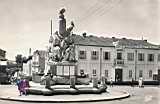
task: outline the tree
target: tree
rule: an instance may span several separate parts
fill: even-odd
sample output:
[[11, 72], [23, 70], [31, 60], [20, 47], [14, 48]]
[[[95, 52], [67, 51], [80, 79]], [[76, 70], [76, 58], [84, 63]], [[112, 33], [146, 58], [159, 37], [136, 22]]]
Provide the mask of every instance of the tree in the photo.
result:
[[17, 67], [22, 69], [20, 70], [23, 70], [23, 59], [21, 54], [19, 54], [15, 57], [16, 59]]
[[15, 57], [18, 69], [19, 68], [21, 68], [21, 72], [23, 69], [23, 63], [27, 63], [28, 61], [32, 59], [32, 56], [27, 57], [29, 58], [24, 57], [23, 58], [21, 54], [17, 54], [17, 56]]
[[18, 64], [22, 63], [22, 56], [23, 55], [19, 54], [15, 57], [16, 59], [16, 63]]

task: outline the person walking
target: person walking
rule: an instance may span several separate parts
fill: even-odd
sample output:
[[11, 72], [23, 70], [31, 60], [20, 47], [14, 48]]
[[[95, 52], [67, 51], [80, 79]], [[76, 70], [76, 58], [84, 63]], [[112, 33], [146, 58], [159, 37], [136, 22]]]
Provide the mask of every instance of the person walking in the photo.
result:
[[45, 78], [45, 88], [50, 89], [51, 89], [51, 82], [50, 84], [51, 78], [51, 74], [52, 73], [48, 72], [46, 77]]
[[134, 87], [134, 79], [132, 77], [131, 83], [131, 87]]
[[110, 87], [113, 87], [113, 81], [111, 76], [110, 83]]
[[139, 82], [138, 80], [139, 84], [139, 88], [143, 87], [142, 86], [142, 78], [139, 78]]
[[131, 83], [131, 88], [132, 86], [131, 90], [131, 94], [133, 97], [134, 93], [134, 78], [132, 78]]

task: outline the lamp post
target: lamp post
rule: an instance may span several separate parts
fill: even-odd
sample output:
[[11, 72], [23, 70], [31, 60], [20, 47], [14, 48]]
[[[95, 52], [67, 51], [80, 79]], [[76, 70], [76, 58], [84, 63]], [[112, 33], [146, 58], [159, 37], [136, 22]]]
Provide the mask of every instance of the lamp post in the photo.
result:
[[136, 80], [136, 79], [137, 75], [136, 77], [137, 71], [137, 50], [135, 50], [135, 82]]
[[[32, 66], [31, 65], [31, 59], [29, 62], [29, 75], [30, 77], [32, 72], [31, 71]], [[29, 56], [31, 56], [31, 48], [29, 48]]]
[[100, 48], [100, 79], [101, 81], [102, 73], [102, 48]]

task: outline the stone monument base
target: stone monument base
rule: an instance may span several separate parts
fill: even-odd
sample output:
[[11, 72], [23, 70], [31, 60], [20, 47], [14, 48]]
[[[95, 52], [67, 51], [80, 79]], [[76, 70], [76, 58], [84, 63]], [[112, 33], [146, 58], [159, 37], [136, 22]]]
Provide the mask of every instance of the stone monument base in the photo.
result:
[[101, 86], [96, 88], [89, 86], [84, 86], [78, 87], [74, 86], [75, 88], [70, 87], [63, 85], [56, 87], [52, 87], [49, 89], [37, 87], [31, 87], [26, 89], [28, 94], [44, 95], [52, 95], [63, 94], [61, 95], [66, 94], [100, 94], [104, 92], [106, 92], [107, 87], [105, 86]]

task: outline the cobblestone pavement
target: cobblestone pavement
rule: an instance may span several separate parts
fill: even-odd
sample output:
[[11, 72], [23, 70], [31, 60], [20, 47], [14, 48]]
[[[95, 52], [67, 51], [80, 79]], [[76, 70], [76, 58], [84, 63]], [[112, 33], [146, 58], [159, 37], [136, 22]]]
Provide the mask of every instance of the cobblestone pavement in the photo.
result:
[[[107, 104], [105, 103], [110, 104], [160, 104], [160, 87], [154, 86], [145, 86], [144, 88], [140, 88], [136, 87], [133, 88], [129, 86], [115, 86], [112, 88], [108, 87], [108, 91], [112, 90], [123, 91], [128, 91], [131, 95], [131, 97], [125, 99], [119, 100], [108, 101], [94, 102], [86, 102], [84, 103], [87, 104]], [[0, 104], [21, 104], [23, 103], [24, 104], [28, 102], [22, 102], [10, 101], [0, 100]], [[0, 90], [8, 90], [6, 91], [11, 94], [12, 94], [10, 89], [7, 88], [10, 87], [14, 87], [12, 86], [5, 85], [8, 87], [3, 87], [3, 89], [0, 87], [1, 89]], [[83, 103], [85, 102], [80, 102], [78, 103], [71, 103], [74, 104], [78, 104]], [[32, 104], [37, 104], [35, 103], [29, 103]], [[46, 103], [42, 103], [40, 104], [44, 104]], [[65, 103], [61, 103], [59, 104], [63, 104]], [[5, 86], [4, 84], [3, 86]], [[87, 96], [89, 96], [88, 94]], [[3, 85], [0, 85], [1, 86]], [[18, 95], [18, 92], [17, 93]]]

